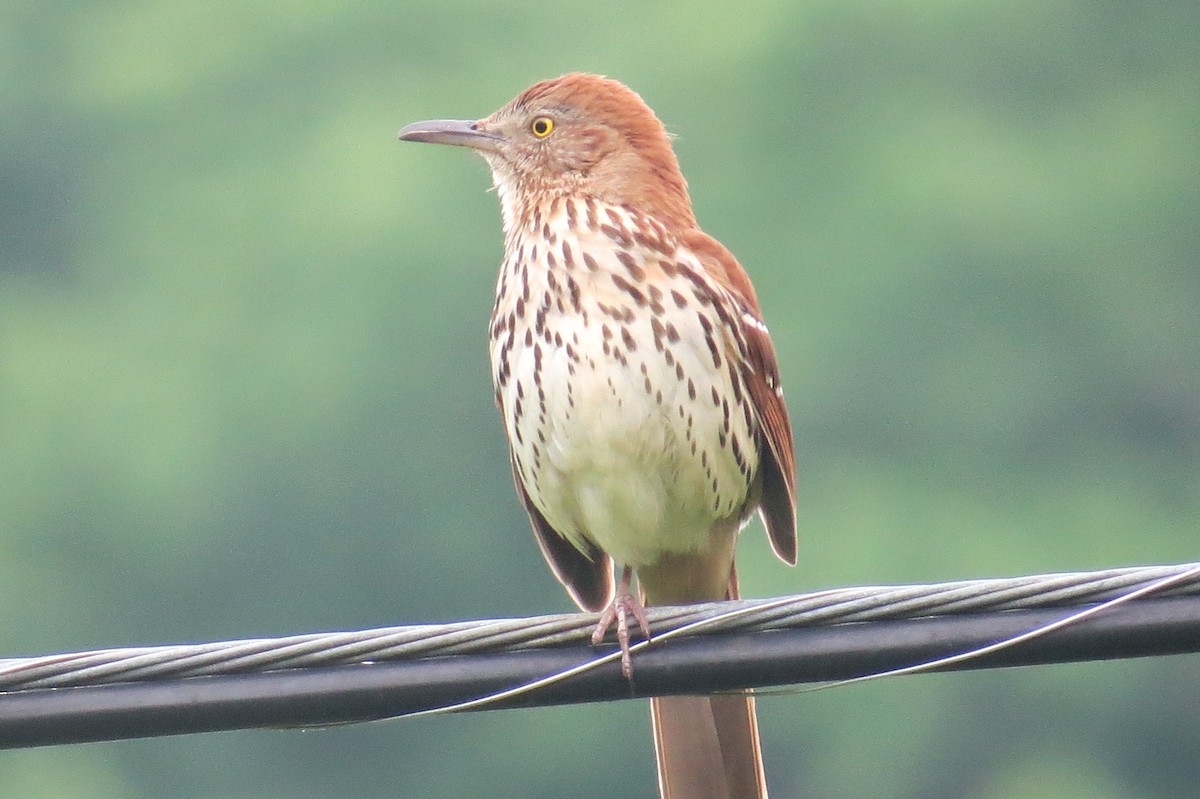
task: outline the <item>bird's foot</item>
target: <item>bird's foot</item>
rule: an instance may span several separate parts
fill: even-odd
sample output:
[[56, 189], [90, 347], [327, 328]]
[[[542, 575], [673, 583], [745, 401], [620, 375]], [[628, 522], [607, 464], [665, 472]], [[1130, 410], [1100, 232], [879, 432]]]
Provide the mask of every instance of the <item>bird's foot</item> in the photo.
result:
[[621, 651], [621, 672], [627, 680], [632, 680], [632, 666], [630, 648], [629, 617], [633, 617], [648, 642], [651, 637], [649, 625], [645, 611], [641, 603], [631, 592], [632, 567], [625, 567], [613, 600], [603, 612], [592, 636], [592, 645], [596, 646], [603, 642], [608, 630], [615, 621], [617, 638]]

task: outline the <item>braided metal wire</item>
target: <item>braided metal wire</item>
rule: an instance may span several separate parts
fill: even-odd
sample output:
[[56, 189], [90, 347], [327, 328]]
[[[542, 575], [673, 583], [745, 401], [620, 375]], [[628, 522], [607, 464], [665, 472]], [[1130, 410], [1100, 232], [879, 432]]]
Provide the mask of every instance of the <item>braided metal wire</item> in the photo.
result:
[[[27, 658], [0, 659], [0, 691], [92, 685], [309, 668], [443, 656], [507, 652], [512, 650], [584, 644], [589, 639], [598, 618], [593, 614], [564, 614], [527, 618], [473, 621], [187, 645], [110, 649]], [[1165, 581], [1172, 581], [1157, 596], [1200, 595], [1200, 563], [1120, 568], [1101, 571], [962, 581], [928, 585], [841, 588], [768, 600], [748, 600], [648, 609], [652, 630], [659, 632], [712, 619], [713, 623], [700, 634], [762, 631], [883, 620], [894, 620], [1023, 609], [1040, 609], [1098, 603]]]

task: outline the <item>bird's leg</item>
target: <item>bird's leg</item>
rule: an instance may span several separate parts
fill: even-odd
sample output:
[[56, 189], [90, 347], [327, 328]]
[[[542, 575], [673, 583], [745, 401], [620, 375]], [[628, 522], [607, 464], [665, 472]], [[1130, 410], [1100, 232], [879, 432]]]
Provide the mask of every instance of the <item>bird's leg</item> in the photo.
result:
[[630, 653], [629, 616], [634, 617], [647, 641], [651, 638], [649, 624], [642, 604], [631, 592], [633, 568], [625, 565], [613, 600], [603, 612], [592, 637], [593, 646], [599, 645], [603, 641], [608, 629], [615, 620], [618, 643], [621, 649], [621, 664], [622, 672], [626, 679], [632, 679], [632, 666]]

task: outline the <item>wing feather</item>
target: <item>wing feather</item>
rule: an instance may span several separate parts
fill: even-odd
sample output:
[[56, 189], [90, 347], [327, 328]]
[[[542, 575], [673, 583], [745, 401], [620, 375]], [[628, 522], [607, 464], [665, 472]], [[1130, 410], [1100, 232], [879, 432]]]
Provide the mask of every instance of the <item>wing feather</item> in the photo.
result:
[[682, 243], [697, 255], [709, 276], [732, 298], [735, 309], [730, 309], [730, 323], [738, 326], [741, 342], [745, 344], [741, 360], [741, 374], [760, 425], [760, 470], [762, 493], [759, 509], [775, 553], [788, 564], [796, 564], [797, 546], [795, 513], [796, 491], [793, 437], [783, 393], [776, 353], [768, 331], [764, 323], [756, 294], [747, 274], [731, 253], [716, 240], [697, 229], [685, 236]]

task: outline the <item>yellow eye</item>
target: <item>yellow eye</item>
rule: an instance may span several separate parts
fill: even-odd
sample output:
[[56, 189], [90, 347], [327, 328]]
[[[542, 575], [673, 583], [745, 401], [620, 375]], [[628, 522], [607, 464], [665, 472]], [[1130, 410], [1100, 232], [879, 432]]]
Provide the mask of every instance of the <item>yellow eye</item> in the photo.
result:
[[550, 117], [544, 116], [539, 116], [532, 120], [530, 124], [530, 130], [533, 135], [538, 138], [545, 138], [551, 134], [554, 129], [554, 122]]

